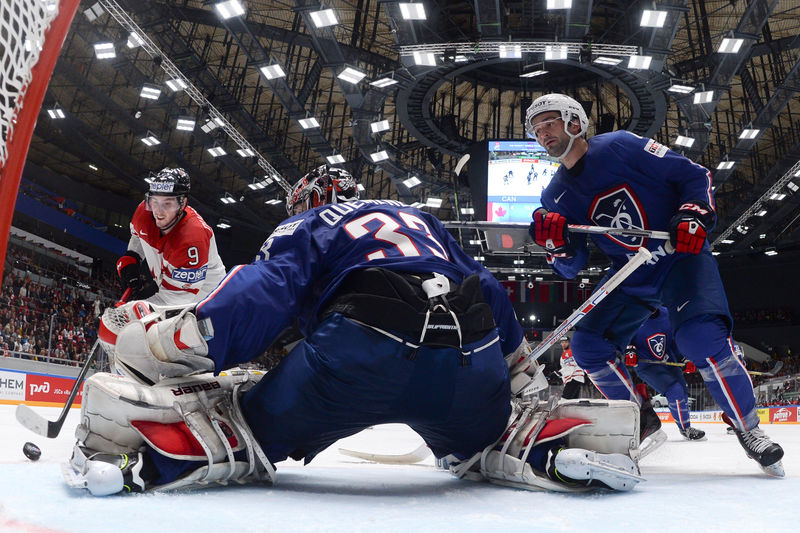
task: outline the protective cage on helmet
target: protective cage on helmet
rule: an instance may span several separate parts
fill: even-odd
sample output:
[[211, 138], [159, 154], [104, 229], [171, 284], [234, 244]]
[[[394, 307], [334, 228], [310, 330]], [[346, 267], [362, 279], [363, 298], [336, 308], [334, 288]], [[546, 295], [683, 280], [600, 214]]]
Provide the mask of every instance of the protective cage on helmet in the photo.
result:
[[308, 173], [294, 185], [286, 200], [286, 210], [289, 215], [293, 215], [297, 206], [302, 207], [296, 212], [302, 212], [322, 205], [353, 201], [359, 199], [359, 193], [357, 183], [351, 174], [343, 169], [330, 167], [325, 164]]

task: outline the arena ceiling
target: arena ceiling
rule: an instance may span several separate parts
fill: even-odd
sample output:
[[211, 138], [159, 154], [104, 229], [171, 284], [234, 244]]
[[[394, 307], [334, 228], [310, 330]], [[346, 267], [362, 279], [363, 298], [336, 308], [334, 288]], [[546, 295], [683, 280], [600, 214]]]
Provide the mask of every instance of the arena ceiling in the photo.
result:
[[[92, 0], [81, 2], [51, 80], [30, 150], [25, 177], [55, 187], [53, 176], [65, 176], [101, 194], [71, 198], [104, 223], [131, 216], [129, 209], [110, 217], [114, 202], [100, 201], [108, 193], [133, 201], [142, 198], [149, 172], [168, 166], [183, 166], [193, 178], [192, 202], [213, 226], [223, 219], [233, 227], [216, 232], [263, 237], [284, 217], [285, 188], [307, 171], [337, 155], [366, 188], [366, 197], [398, 198], [409, 203], [440, 197], [442, 208], [428, 208], [442, 220], [461, 218], [455, 206], [470, 206], [471, 198], [466, 182], [452, 173], [457, 161], [476, 142], [490, 138], [524, 138], [522, 118], [527, 101], [549, 91], [566, 92], [583, 102], [599, 131], [624, 128], [659, 140], [712, 170], [720, 221], [711, 239], [717, 252], [731, 256], [793, 251], [800, 243], [800, 194], [796, 194], [800, 180], [800, 4], [795, 0], [708, 1], [652, 0], [636, 2], [573, 0], [571, 9], [547, 10], [545, 0], [423, 1], [426, 20], [404, 20], [399, 2], [380, 0], [242, 0], [246, 13], [223, 20], [215, 7], [217, 0]], [[541, 257], [534, 256], [522, 267], [512, 264], [512, 257], [487, 257], [486, 264], [506, 272], [543, 267]], [[548, 44], [569, 45], [567, 60], [545, 61], [542, 47]], [[665, 12], [663, 27], [641, 27], [644, 9]], [[334, 10], [338, 23], [317, 28], [312, 19], [322, 10]], [[522, 58], [498, 58], [499, 45], [521, 45]], [[113, 42], [117, 56], [98, 60], [94, 44]], [[630, 54], [652, 58], [648, 69], [627, 68]], [[414, 52], [433, 53], [435, 66], [415, 65]], [[365, 75], [355, 84], [339, 77], [347, 67]], [[155, 101], [140, 95], [145, 83], [162, 90]], [[615, 66], [595, 62], [606, 53], [625, 60]], [[197, 121], [193, 131], [176, 130], [178, 118]], [[720, 53], [724, 38], [738, 46], [736, 53]], [[709, 103], [694, 104], [695, 94], [711, 91]], [[189, 87], [171, 91], [168, 80], [188, 81]], [[402, 182], [417, 175], [423, 183], [410, 189]], [[46, 111], [59, 107], [64, 119], [52, 120]], [[389, 129], [374, 133], [371, 124], [385, 120]], [[544, 67], [549, 73], [534, 78], [521, 75]], [[695, 139], [690, 147], [675, 144], [677, 136]], [[109, 231], [124, 236], [126, 226], [109, 224]], [[669, 91], [676, 84], [693, 88], [688, 94]], [[303, 129], [300, 121], [314, 117], [319, 125]], [[161, 143], [150, 147], [141, 140], [152, 134]], [[267, 79], [278, 64], [286, 76]], [[227, 155], [212, 157], [210, 148], [222, 148]], [[130, 39], [131, 30], [142, 34], [144, 43]], [[384, 151], [389, 158], [375, 162], [374, 154]], [[749, 139], [740, 137], [743, 130], [755, 131]], [[378, 79], [397, 82], [381, 88]], [[205, 127], [210, 118], [223, 125]]]

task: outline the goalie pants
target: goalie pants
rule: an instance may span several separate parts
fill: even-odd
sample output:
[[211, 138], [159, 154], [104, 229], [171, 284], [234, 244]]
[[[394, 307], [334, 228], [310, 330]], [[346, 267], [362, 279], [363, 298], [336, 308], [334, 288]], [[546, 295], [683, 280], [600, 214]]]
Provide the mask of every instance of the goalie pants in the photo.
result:
[[576, 363], [586, 371], [599, 391], [607, 398], [639, 401], [627, 369], [617, 358], [644, 321], [649, 317], [653, 309], [662, 303], [669, 309], [671, 324], [680, 353], [695, 364], [714, 400], [742, 431], [758, 426], [752, 382], [743, 365], [734, 354], [731, 334], [732, 320], [716, 261], [707, 249], [696, 255], [687, 255], [675, 263], [659, 289], [651, 295], [629, 295], [624, 292], [624, 286], [612, 292], [577, 325], [571, 344]]
[[[242, 398], [243, 413], [251, 429], [270, 461], [274, 464], [289, 457], [307, 462], [336, 441], [378, 424], [405, 423], [422, 437], [438, 458], [450, 454], [467, 458], [496, 441], [504, 433], [510, 414], [510, 393], [509, 376], [496, 331], [460, 350], [455, 348], [421, 346], [416, 349], [335, 313], [324, 320], [309, 337], [299, 342], [285, 358]], [[154, 457], [161, 475], [159, 484], [171, 481], [183, 472], [198, 467], [162, 457]]]

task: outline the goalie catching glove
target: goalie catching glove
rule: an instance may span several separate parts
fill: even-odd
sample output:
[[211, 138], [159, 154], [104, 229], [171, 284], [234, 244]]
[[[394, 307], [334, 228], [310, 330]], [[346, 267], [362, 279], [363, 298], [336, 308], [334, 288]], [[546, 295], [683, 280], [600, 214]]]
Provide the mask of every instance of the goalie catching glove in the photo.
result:
[[214, 362], [207, 357], [208, 351], [206, 340], [213, 337], [213, 331], [208, 321], [199, 322], [187, 306], [176, 316], [166, 319], [145, 302], [131, 302], [122, 307], [130, 306], [135, 309], [140, 309], [143, 304], [152, 312], [148, 314], [137, 313], [138, 318], [125, 325], [118, 333], [114, 348], [114, 364], [117, 371], [143, 384], [151, 385], [167, 378], [183, 376], [214, 370]]

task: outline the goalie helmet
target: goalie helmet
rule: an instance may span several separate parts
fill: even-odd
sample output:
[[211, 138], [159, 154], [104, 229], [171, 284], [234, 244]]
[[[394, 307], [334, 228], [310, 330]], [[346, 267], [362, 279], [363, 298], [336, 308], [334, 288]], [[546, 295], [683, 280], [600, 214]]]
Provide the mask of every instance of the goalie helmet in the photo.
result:
[[[564, 125], [564, 130], [571, 139], [567, 148], [557, 159], [562, 159], [570, 151], [576, 137], [585, 136], [588, 130], [589, 120], [587, 115], [584, 109], [579, 102], [572, 98], [563, 94], [546, 94], [538, 98], [531, 104], [527, 110], [525, 123], [527, 132], [530, 137], [536, 139], [533, 128], [533, 119], [540, 114], [553, 111], [559, 113]], [[574, 134], [569, 131], [569, 124], [574, 121], [580, 125], [579, 133]]]
[[151, 179], [149, 189], [147, 196], [174, 196], [183, 198], [187, 197], [190, 191], [190, 176], [181, 168], [172, 168], [166, 167], [161, 170]]
[[290, 216], [322, 205], [353, 201], [360, 199], [357, 183], [351, 174], [343, 169], [330, 167], [326, 165], [322, 165], [307, 174], [297, 182], [287, 196], [286, 205], [287, 212]]

